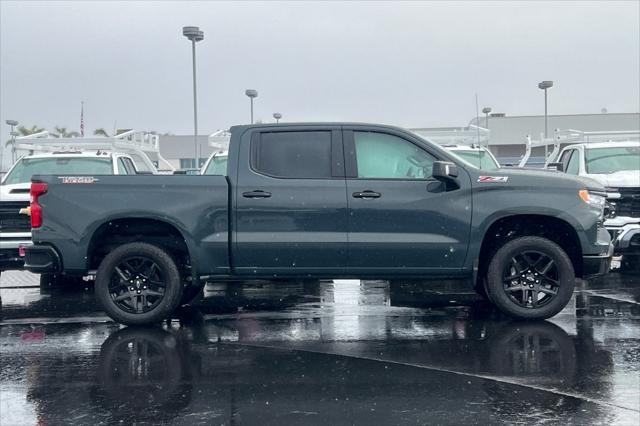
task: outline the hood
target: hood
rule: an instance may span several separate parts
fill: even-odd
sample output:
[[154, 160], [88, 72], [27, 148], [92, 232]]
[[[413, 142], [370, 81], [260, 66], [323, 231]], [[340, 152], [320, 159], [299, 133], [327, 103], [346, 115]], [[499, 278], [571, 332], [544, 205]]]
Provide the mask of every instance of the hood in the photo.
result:
[[23, 183], [7, 185], [0, 185], [0, 202], [19, 201], [30, 201], [30, 193], [29, 193], [31, 182], [26, 182], [28, 183]]
[[586, 177], [596, 180], [606, 187], [618, 188], [621, 187], [640, 187], [640, 170], [628, 170], [626, 171], [621, 171], [609, 174], [587, 174]]
[[540, 188], [545, 187], [565, 187], [589, 189], [595, 191], [604, 192], [604, 186], [598, 181], [584, 177], [571, 175], [553, 170], [545, 169], [532, 169], [510, 168], [505, 167], [497, 170], [473, 170], [478, 177], [473, 179], [479, 183], [480, 176], [501, 177], [506, 177], [509, 179], [503, 184], [527, 187], [536, 187]]

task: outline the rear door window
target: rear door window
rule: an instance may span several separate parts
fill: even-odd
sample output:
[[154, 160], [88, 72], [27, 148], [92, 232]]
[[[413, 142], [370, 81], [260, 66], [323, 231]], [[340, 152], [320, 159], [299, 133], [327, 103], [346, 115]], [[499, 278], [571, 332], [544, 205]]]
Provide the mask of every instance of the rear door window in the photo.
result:
[[332, 136], [331, 131], [293, 131], [291, 132], [269, 132], [261, 133], [259, 138], [252, 145], [252, 166], [255, 171], [270, 176], [284, 178], [325, 179], [332, 177]]

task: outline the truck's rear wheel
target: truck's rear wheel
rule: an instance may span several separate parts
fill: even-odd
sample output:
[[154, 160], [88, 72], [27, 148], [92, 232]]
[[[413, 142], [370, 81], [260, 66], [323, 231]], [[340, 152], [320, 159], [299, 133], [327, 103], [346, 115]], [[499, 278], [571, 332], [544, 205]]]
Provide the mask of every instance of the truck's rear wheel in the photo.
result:
[[575, 273], [571, 261], [563, 249], [552, 241], [541, 237], [527, 236], [510, 241], [496, 251], [488, 267], [486, 285], [490, 298], [499, 310], [511, 316], [522, 319], [546, 319], [560, 312], [567, 304], [572, 296], [575, 284]]
[[170, 255], [159, 247], [145, 243], [129, 243], [116, 248], [103, 259], [96, 273], [95, 293], [98, 300], [107, 314], [116, 321], [129, 325], [146, 325], [156, 323], [170, 316], [179, 303], [182, 295], [182, 284], [179, 271], [174, 261]]

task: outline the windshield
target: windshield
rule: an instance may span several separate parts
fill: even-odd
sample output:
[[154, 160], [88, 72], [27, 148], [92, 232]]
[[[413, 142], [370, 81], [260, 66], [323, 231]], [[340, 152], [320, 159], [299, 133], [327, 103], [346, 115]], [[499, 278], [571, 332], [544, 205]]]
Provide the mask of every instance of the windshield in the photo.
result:
[[586, 171], [590, 174], [609, 174], [621, 171], [640, 170], [640, 145], [633, 147], [621, 147], [599, 148], [586, 149]]
[[111, 158], [88, 158], [84, 157], [74, 158], [52, 158], [25, 158], [20, 160], [6, 177], [3, 183], [7, 185], [12, 184], [26, 183], [31, 181], [31, 177], [36, 174], [48, 175], [73, 174], [80, 174], [103, 175], [113, 174]]
[[203, 175], [227, 175], [227, 165], [228, 155], [219, 155], [221, 156], [216, 156], [212, 158], [207, 167]]
[[495, 161], [492, 156], [485, 151], [450, 151], [455, 155], [461, 158], [472, 165], [480, 169], [485, 170], [494, 170], [500, 167]]

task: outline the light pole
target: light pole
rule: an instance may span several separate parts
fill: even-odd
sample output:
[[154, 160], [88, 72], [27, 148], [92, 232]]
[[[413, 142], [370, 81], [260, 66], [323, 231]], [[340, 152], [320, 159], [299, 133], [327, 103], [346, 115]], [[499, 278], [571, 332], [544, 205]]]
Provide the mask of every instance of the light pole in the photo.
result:
[[197, 109], [197, 100], [196, 77], [196, 51], [195, 46], [196, 42], [202, 41], [204, 38], [204, 33], [197, 26], [185, 26], [183, 29], [183, 35], [192, 42], [192, 54], [193, 76], [193, 91], [194, 113], [194, 140], [195, 168], [199, 168], [198, 138]]
[[[6, 124], [10, 126], [11, 127], [10, 136], [11, 134], [12, 146], [12, 162], [15, 162], [15, 138], [17, 134], [14, 130], [14, 126], [18, 126], [19, 122], [15, 120], [6, 120]], [[2, 158], [0, 158], [0, 170], [2, 167]], [[4, 147], [0, 147], [0, 152], [4, 152]]]
[[544, 134], [545, 140], [548, 136], [548, 120], [547, 99], [547, 89], [553, 87], [553, 81], [543, 81], [538, 84], [538, 88], [545, 91], [544, 92], [545, 116], [545, 130]]
[[254, 122], [254, 114], [253, 101], [258, 95], [258, 94], [257, 90], [253, 89], [246, 89], [244, 94], [250, 98], [251, 118], [251, 124], [255, 123]]
[[276, 122], [279, 123], [279, 121], [282, 117], [282, 114], [277, 112], [275, 113], [273, 113], [273, 118], [276, 119]]
[[492, 110], [491, 107], [484, 107], [482, 110], [482, 111], [485, 115], [485, 128], [489, 129], [488, 122], [489, 118], [489, 114]]
[[[489, 114], [492, 110], [491, 107], [484, 107], [482, 110], [482, 111], [485, 115], [485, 127], [488, 131], [489, 127], [488, 123], [489, 119]], [[487, 149], [489, 149], [489, 136], [486, 137], [488, 137], [487, 142]]]

